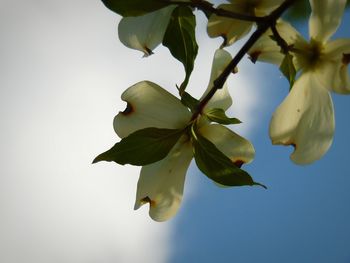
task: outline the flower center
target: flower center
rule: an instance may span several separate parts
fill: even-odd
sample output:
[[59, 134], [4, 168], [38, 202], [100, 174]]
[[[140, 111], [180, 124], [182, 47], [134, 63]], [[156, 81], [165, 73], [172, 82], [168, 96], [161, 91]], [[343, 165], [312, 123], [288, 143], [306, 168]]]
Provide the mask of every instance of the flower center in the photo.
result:
[[306, 70], [311, 70], [317, 67], [322, 60], [324, 47], [323, 47], [322, 43], [316, 41], [312, 39], [311, 39], [310, 43], [303, 43], [300, 45], [296, 44], [294, 49], [293, 50], [297, 63], [301, 69]]

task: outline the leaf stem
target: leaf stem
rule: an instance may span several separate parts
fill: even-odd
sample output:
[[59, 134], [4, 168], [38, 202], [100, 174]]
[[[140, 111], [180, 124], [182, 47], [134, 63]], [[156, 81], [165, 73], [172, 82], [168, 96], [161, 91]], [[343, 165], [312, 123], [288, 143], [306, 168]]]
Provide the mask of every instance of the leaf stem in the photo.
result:
[[257, 28], [247, 41], [242, 47], [236, 55], [226, 67], [219, 77], [215, 80], [212, 88], [207, 94], [200, 102], [195, 112], [192, 116], [192, 120], [196, 119], [202, 112], [203, 109], [208, 102], [214, 95], [216, 91], [222, 88], [228, 77], [233, 71], [239, 63], [244, 56], [260, 37], [271, 27], [273, 27], [277, 20], [296, 0], [286, 0], [270, 14], [264, 17], [262, 21], [257, 22]]

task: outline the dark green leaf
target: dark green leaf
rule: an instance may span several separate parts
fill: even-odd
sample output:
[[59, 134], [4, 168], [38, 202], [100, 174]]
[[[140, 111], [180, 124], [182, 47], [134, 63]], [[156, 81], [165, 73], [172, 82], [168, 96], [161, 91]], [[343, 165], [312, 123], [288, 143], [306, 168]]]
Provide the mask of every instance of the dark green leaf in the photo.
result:
[[184, 130], [178, 129], [168, 129], [146, 128], [145, 129], [139, 130], [122, 139], [119, 143], [117, 143], [109, 150], [101, 154], [94, 159], [93, 163], [101, 161], [113, 161], [122, 165], [129, 164], [141, 166], [156, 162], [166, 157], [169, 152], [183, 134]]
[[184, 91], [187, 85], [194, 66], [194, 62], [198, 51], [198, 47], [195, 36], [195, 32], [196, 22], [195, 18], [190, 7], [180, 6], [175, 8], [173, 12], [163, 40], [163, 45], [167, 47], [170, 51], [173, 56], [178, 60], [183, 63], [185, 69], [186, 75], [184, 80], [180, 87], [180, 94]]
[[311, 10], [311, 8], [308, 0], [295, 0], [295, 3], [289, 8], [284, 16], [284, 18], [288, 20], [293, 22], [298, 21], [305, 21], [309, 18]]
[[185, 92], [183, 92], [181, 99], [182, 104], [187, 107], [192, 111], [190, 112], [195, 112], [200, 101], [192, 97], [189, 93]]
[[196, 134], [192, 139], [194, 150], [194, 157], [197, 165], [200, 170], [208, 177], [217, 183], [227, 186], [259, 185], [265, 188], [266, 187], [258, 183], [254, 182], [250, 175], [245, 171], [238, 167], [212, 143], [208, 140], [199, 134]]
[[215, 109], [210, 109], [210, 110], [205, 112], [205, 114], [208, 118], [210, 120], [217, 123], [226, 125], [233, 124], [240, 124], [241, 122], [239, 119], [235, 118], [231, 118], [227, 117], [224, 110], [219, 108], [213, 108]]
[[115, 12], [125, 17], [130, 16], [138, 16], [151, 12], [155, 11], [162, 8], [170, 5], [171, 4], [164, 1], [156, 0], [102, 0], [102, 1], [106, 7]]
[[286, 54], [281, 64], [280, 69], [280, 70], [288, 80], [290, 84], [290, 88], [292, 88], [293, 84], [294, 84], [296, 75], [296, 70], [293, 61], [293, 57], [290, 53]]

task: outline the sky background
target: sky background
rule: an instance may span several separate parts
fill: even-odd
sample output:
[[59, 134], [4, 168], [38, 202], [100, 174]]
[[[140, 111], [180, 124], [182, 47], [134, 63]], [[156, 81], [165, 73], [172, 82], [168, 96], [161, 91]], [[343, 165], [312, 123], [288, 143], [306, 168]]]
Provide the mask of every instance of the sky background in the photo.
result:
[[[333, 145], [323, 159], [309, 166], [296, 166], [289, 159], [291, 148], [272, 146], [268, 137], [268, 127], [270, 116], [288, 92], [288, 84], [275, 67], [260, 63], [254, 65], [245, 59], [239, 69], [239, 74], [230, 78], [229, 85], [234, 104], [229, 113], [242, 120], [243, 124], [231, 128], [253, 141], [256, 149], [256, 159], [246, 168], [256, 180], [268, 186], [268, 191], [258, 187], [218, 188], [192, 165], [188, 171], [183, 205], [175, 218], [165, 223], [154, 223], [148, 216], [148, 207], [144, 206], [137, 211], [133, 210], [139, 168], [108, 163], [90, 164], [93, 158], [119, 140], [112, 128], [113, 117], [126, 106], [120, 99], [120, 94], [128, 87], [141, 80], [147, 79], [155, 82], [175, 94], [175, 85], [183, 80], [182, 64], [173, 59], [166, 48], [158, 47], [152, 57], [143, 60], [141, 53], [124, 47], [117, 38], [117, 24], [120, 18], [108, 10], [97, 0], [56, 1], [50, 0], [0, 0], [0, 146], [0, 156], [2, 163], [0, 170], [0, 263], [51, 263], [140, 262], [165, 263], [196, 262], [277, 263], [350, 262], [350, 196], [349, 139], [350, 129], [348, 113], [350, 109], [349, 96], [333, 95], [336, 120], [336, 130]], [[199, 97], [208, 83], [212, 56], [220, 41], [207, 38], [204, 26], [200, 26], [197, 33], [200, 46], [199, 54], [189, 88], [190, 93]], [[336, 37], [350, 36], [349, 22], [350, 16], [348, 11]], [[233, 54], [238, 47], [231, 47], [227, 50]], [[303, 33], [307, 33], [306, 27], [300, 24]], [[198, 13], [199, 20], [205, 17]]]

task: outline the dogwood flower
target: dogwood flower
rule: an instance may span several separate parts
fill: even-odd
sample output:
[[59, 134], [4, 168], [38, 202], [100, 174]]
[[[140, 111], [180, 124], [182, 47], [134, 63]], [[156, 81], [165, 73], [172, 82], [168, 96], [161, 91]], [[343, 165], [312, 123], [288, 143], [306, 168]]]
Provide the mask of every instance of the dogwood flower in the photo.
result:
[[[223, 46], [229, 46], [249, 33], [251, 29], [255, 22], [245, 21], [219, 16], [214, 14], [210, 16], [208, 23], [207, 30], [209, 36], [214, 38], [217, 37], [223, 37], [224, 41]], [[217, 6], [219, 8], [241, 14], [253, 16], [263, 16], [267, 15], [277, 7], [284, 1], [280, 0], [229, 0], [230, 4], [224, 4]]]
[[[193, 149], [190, 138], [185, 133], [171, 150], [165, 158], [157, 162], [142, 167], [137, 187], [135, 209], [149, 202], [149, 214], [152, 219], [156, 221], [164, 221], [175, 215], [178, 210], [181, 203], [183, 192], [186, 172], [193, 157]], [[149, 127], [177, 129], [184, 128], [189, 124], [192, 115], [188, 109], [182, 104], [180, 100], [156, 84], [148, 81], [142, 81], [128, 88], [122, 95], [122, 99], [127, 102], [127, 107], [125, 111], [119, 113], [114, 120], [114, 128], [119, 137], [123, 138], [138, 130]], [[249, 163], [254, 157], [255, 152], [251, 143], [224, 126], [217, 124], [211, 124], [205, 117], [201, 116], [199, 122], [198, 132], [217, 146], [216, 147], [234, 162], [240, 162]], [[218, 50], [215, 54], [211, 75], [210, 82], [208, 89], [212, 87], [213, 82], [231, 60], [231, 56], [225, 50]], [[219, 107], [225, 111], [232, 105], [232, 100], [225, 85], [223, 89], [217, 92], [205, 107], [204, 112], [209, 109]]]
[[[329, 91], [343, 94], [350, 93], [350, 83], [348, 69], [348, 65], [350, 61], [350, 39], [329, 40], [338, 27], [346, 4], [346, 0], [335, 1], [331, 0], [310, 0], [312, 11], [309, 23], [310, 42], [304, 40], [298, 32], [290, 25], [280, 21], [276, 27], [280, 34], [291, 47], [291, 52], [295, 68], [300, 71], [299, 77], [294, 84], [289, 94], [274, 113], [270, 125], [270, 137], [273, 144], [293, 145], [295, 149], [290, 158], [297, 164], [307, 164], [319, 159], [326, 153], [332, 143], [335, 126], [333, 104]], [[280, 53], [280, 49], [277, 45], [268, 35], [273, 33], [269, 33], [262, 37], [250, 51], [250, 55], [255, 59], [266, 61], [280, 65], [284, 56]]]
[[118, 33], [120, 41], [126, 46], [130, 48], [138, 50], [144, 53], [145, 57], [151, 55], [153, 50], [162, 42], [165, 33], [171, 16], [172, 12], [176, 6], [172, 5], [161, 9], [141, 16], [133, 17], [126, 17], [122, 18], [118, 26]]

